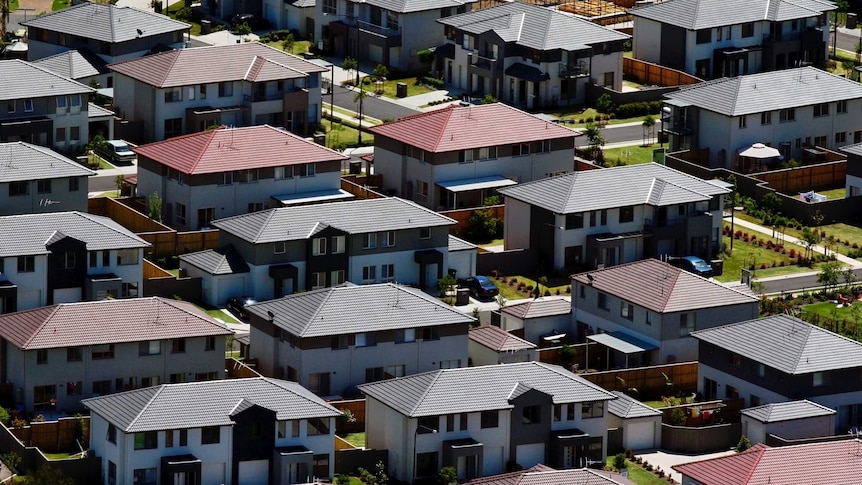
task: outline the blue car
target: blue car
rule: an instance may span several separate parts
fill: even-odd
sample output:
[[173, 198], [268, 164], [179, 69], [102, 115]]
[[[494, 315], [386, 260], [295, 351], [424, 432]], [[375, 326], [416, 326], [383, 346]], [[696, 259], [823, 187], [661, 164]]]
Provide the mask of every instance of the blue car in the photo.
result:
[[705, 278], [709, 278], [713, 276], [713, 270], [711, 266], [701, 258], [693, 256], [685, 256], [687, 257], [675, 258], [669, 258], [668, 263], [672, 265], [694, 274], [701, 276]]
[[492, 298], [497, 296], [499, 292], [498, 288], [493, 283], [490, 279], [484, 276], [475, 276], [457, 280], [459, 285], [459, 286], [470, 290], [470, 294], [475, 298]]

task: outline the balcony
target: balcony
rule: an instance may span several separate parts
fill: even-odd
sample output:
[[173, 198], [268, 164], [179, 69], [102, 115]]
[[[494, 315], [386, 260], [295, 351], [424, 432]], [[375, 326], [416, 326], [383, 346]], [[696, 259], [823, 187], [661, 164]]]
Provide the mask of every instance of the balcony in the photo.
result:
[[366, 32], [391, 39], [400, 38], [402, 34], [400, 28], [392, 28], [380, 26], [364, 21], [358, 20], [356, 23], [360, 31]]
[[589, 76], [590, 72], [589, 71], [588, 64], [584, 61], [579, 61], [575, 64], [571, 64], [559, 63], [559, 78], [564, 79], [569, 79]]
[[644, 233], [651, 234], [657, 237], [668, 237], [676, 235], [695, 235], [704, 233], [709, 234], [713, 220], [711, 212], [700, 212], [683, 218], [658, 220], [647, 218], [644, 219]]

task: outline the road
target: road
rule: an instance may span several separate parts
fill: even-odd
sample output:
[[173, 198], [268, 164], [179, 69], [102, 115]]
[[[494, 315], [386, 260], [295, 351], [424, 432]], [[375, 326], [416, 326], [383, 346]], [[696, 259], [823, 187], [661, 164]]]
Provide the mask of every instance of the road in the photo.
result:
[[631, 126], [621, 126], [609, 125], [603, 129], [603, 134], [606, 144], [626, 142], [632, 142], [632, 144], [639, 144], [643, 142], [643, 126], [639, 122], [637, 125]]
[[[381, 120], [388, 119], [396, 119], [405, 116], [419, 113], [419, 111], [391, 102], [379, 99], [373, 96], [366, 96], [363, 101], [363, 115]], [[337, 84], [335, 88], [334, 104], [339, 107], [352, 111], [359, 111], [359, 106], [358, 102], [354, 102], [356, 91], [348, 89]], [[323, 102], [330, 102], [330, 94], [323, 95]]]
[[[817, 274], [810, 274], [800, 276], [777, 279], [762, 282], [766, 293], [775, 293], [797, 291], [823, 286], [817, 282]], [[858, 281], [862, 280], [862, 268], [853, 271]], [[839, 283], [843, 283], [843, 278], [839, 278]]]
[[[837, 48], [851, 52], [855, 52], [855, 47], [858, 42], [860, 42], [860, 34], [862, 34], [862, 30], [856, 29], [852, 30], [840, 28], [838, 34]], [[830, 36], [830, 41], [829, 48], [831, 54], [833, 32]]]

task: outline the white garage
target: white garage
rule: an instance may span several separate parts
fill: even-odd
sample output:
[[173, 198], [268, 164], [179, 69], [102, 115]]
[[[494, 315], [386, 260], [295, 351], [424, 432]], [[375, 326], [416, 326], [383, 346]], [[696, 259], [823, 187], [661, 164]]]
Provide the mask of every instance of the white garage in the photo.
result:
[[522, 468], [526, 469], [545, 462], [545, 443], [535, 443], [533, 444], [518, 445], [516, 449], [516, 461]]
[[269, 460], [252, 460], [239, 462], [238, 473], [239, 471], [239, 483], [246, 485], [267, 485], [269, 482]]
[[661, 446], [661, 425], [662, 413], [655, 409], [619, 391], [613, 391], [617, 398], [608, 402], [608, 429], [622, 428], [622, 443], [616, 444], [626, 449], [639, 450], [657, 448]]
[[483, 475], [493, 475], [505, 472], [504, 467], [503, 447], [492, 447], [490, 446], [485, 448], [484, 452], [483, 469]]

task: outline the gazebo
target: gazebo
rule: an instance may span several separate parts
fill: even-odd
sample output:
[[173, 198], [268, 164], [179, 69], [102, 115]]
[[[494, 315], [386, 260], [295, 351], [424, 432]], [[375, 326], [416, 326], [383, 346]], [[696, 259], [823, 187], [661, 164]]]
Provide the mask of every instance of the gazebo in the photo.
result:
[[764, 170], [764, 165], [768, 166], [773, 160], [779, 160], [782, 158], [781, 153], [777, 149], [767, 146], [762, 143], [754, 143], [752, 146], [743, 150], [738, 153], [738, 168], [742, 173], [746, 173]]

